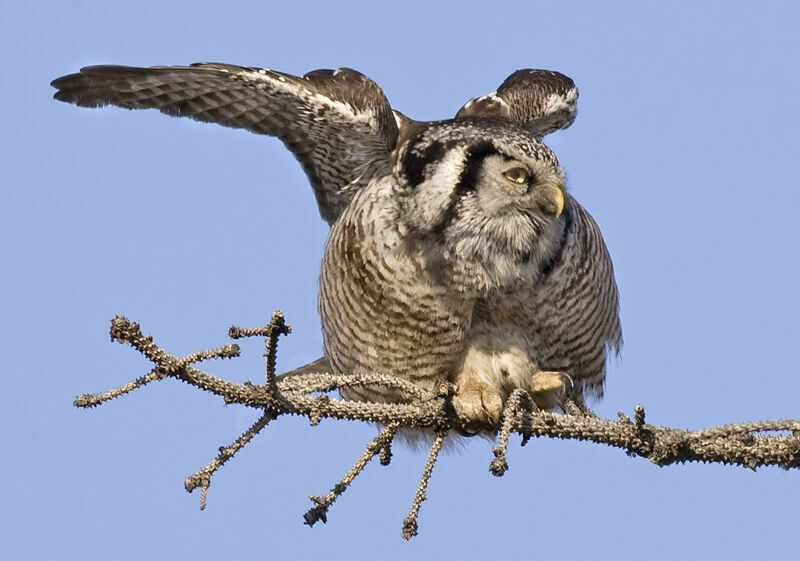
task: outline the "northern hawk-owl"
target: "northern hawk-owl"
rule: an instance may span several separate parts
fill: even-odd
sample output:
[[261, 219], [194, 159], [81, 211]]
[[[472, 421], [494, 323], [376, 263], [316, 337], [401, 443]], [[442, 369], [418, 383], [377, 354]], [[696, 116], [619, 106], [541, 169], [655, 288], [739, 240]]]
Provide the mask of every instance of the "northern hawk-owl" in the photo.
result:
[[[516, 388], [527, 389], [541, 407], [557, 407], [567, 398], [582, 402], [585, 394], [602, 395], [608, 351], [617, 351], [621, 342], [617, 289], [609, 255], [594, 219], [565, 190], [565, 176], [554, 154], [540, 141], [544, 135], [570, 125], [575, 117], [578, 92], [571, 79], [557, 72], [521, 69], [508, 77], [494, 93], [467, 102], [452, 120], [417, 122], [392, 109], [378, 84], [352, 69], [312, 71], [301, 78], [270, 70], [209, 63], [184, 66], [149, 67], [93, 66], [55, 80], [56, 99], [88, 107], [114, 105], [130, 109], [155, 108], [162, 112], [278, 137], [300, 161], [316, 194], [321, 215], [331, 226], [322, 262], [319, 301], [326, 356], [302, 370], [330, 370], [336, 373], [384, 373], [403, 377], [429, 389], [446, 380], [456, 384], [455, 408], [468, 425], [492, 427], [497, 422], [505, 399]], [[406, 396], [375, 386], [342, 390], [344, 398], [398, 401]]]

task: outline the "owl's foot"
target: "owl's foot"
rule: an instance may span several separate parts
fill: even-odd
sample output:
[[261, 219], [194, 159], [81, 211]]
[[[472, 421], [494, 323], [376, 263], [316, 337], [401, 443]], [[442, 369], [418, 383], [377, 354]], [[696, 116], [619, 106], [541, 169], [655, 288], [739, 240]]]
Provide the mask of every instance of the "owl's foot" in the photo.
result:
[[453, 405], [459, 417], [477, 425], [482, 425], [496, 426], [499, 422], [503, 406], [503, 397], [497, 389], [480, 380], [473, 379], [460, 381], [457, 385], [457, 392], [453, 399]]
[[569, 376], [563, 372], [551, 371], [538, 371], [531, 376], [530, 385], [530, 392], [533, 399], [537, 406], [543, 409], [551, 409], [563, 405], [566, 394], [565, 380], [569, 380]]

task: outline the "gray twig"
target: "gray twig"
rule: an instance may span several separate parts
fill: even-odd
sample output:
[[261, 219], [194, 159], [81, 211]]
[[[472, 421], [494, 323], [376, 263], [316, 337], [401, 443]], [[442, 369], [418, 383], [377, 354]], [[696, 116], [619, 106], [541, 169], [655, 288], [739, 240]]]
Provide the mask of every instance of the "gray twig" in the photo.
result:
[[201, 496], [200, 509], [204, 511], [206, 504], [206, 499], [207, 491], [210, 485], [211, 476], [263, 429], [273, 418], [267, 413], [265, 413], [231, 445], [226, 447], [220, 447], [218, 456], [214, 459], [202, 469], [187, 477], [185, 481], [185, 488], [189, 493], [198, 487], [201, 487]]
[[432, 444], [429, 455], [419, 482], [409, 514], [404, 520], [402, 530], [402, 536], [405, 540], [409, 540], [418, 534], [418, 514], [422, 502], [427, 499], [427, 487], [436, 461], [444, 440], [447, 435], [447, 431], [441, 431], [436, 433], [436, 438]]
[[[154, 364], [150, 372], [130, 383], [102, 393], [81, 395], [73, 403], [80, 407], [93, 407], [157, 380], [172, 377], [221, 397], [229, 404], [235, 403], [263, 410], [262, 416], [230, 446], [221, 448], [218, 456], [205, 467], [187, 478], [185, 485], [188, 491], [201, 487], [201, 508], [205, 508], [205, 500], [211, 477], [273, 419], [281, 415], [304, 415], [315, 425], [322, 419], [345, 419], [381, 423], [386, 428], [369, 443], [361, 457], [328, 494], [322, 497], [309, 496], [317, 504], [304, 515], [308, 524], [325, 519], [329, 507], [346, 489], [376, 454], [384, 466], [390, 461], [392, 441], [400, 428], [424, 429], [436, 435], [408, 516], [403, 524], [403, 537], [407, 539], [417, 534], [417, 515], [442, 444], [450, 432], [468, 433], [468, 429], [452, 408], [453, 386], [444, 382], [433, 392], [426, 391], [407, 380], [381, 374], [361, 375], [336, 375], [328, 373], [303, 373], [287, 377], [275, 377], [278, 336], [290, 332], [279, 310], [272, 317], [268, 325], [256, 328], [231, 327], [229, 333], [232, 338], [265, 336], [266, 378], [264, 385], [232, 383], [197, 369], [192, 365], [210, 359], [235, 357], [241, 353], [238, 345], [232, 344], [178, 358], [171, 355], [156, 344], [151, 336], [142, 334], [139, 325], [123, 317], [112, 320], [111, 338], [136, 349]], [[790, 469], [800, 467], [800, 420], [778, 420], [741, 423], [690, 431], [646, 424], [644, 407], [636, 406], [632, 420], [621, 412], [615, 421], [598, 418], [582, 404], [566, 403], [566, 414], [538, 410], [527, 391], [515, 390], [505, 404], [501, 425], [493, 428], [499, 432], [490, 471], [501, 476], [508, 468], [506, 456], [510, 434], [522, 434], [522, 444], [535, 437], [583, 440], [620, 448], [629, 455], [643, 457], [660, 466], [681, 462], [714, 462], [739, 465], [751, 469], [768, 465]], [[327, 394], [341, 388], [377, 385], [400, 391], [409, 398], [403, 403], [382, 403], [360, 402], [332, 398]]]
[[331, 504], [342, 495], [356, 477], [374, 456], [384, 451], [394, 437], [400, 425], [395, 422], [384, 428], [367, 446], [366, 450], [351, 468], [331, 490], [327, 495], [320, 497], [312, 494], [308, 496], [315, 505], [304, 514], [305, 523], [312, 527], [318, 521], [327, 522], [327, 511]]

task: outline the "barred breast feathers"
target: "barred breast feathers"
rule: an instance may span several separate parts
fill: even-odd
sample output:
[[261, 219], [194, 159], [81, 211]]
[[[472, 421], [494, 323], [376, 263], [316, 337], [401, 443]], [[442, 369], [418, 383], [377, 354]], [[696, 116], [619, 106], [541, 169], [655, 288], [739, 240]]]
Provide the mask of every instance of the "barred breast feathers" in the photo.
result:
[[[452, 293], [427, 271], [424, 256], [408, 251], [407, 233], [398, 219], [394, 196], [395, 184], [390, 176], [373, 182], [359, 193], [332, 228], [323, 258], [319, 302], [325, 336], [325, 352], [334, 370], [341, 373], [384, 373], [407, 378], [424, 387], [433, 388], [435, 383], [446, 378], [463, 351], [470, 320], [472, 300]], [[342, 394], [346, 397], [378, 399], [398, 399], [397, 395], [382, 396], [375, 393], [347, 390]]]

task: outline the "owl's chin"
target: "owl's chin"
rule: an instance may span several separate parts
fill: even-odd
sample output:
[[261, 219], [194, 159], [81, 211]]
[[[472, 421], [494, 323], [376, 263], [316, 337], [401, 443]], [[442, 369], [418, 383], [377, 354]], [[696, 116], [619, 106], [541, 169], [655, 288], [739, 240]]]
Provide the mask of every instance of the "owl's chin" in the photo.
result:
[[536, 274], [544, 267], [550, 268], [558, 260], [565, 230], [557, 226], [552, 232], [546, 231], [544, 235], [506, 239], [497, 239], [495, 243], [457, 249], [452, 255], [456, 266], [464, 270], [467, 283], [480, 294], [500, 288], [513, 286], [521, 280]]
[[467, 256], [461, 253], [461, 258], [456, 261], [451, 274], [455, 280], [476, 296], [482, 296], [498, 288], [513, 285], [523, 278], [524, 274], [530, 267], [520, 260], [520, 256], [514, 252], [510, 253], [495, 252], [494, 254], [484, 255], [475, 255]]

